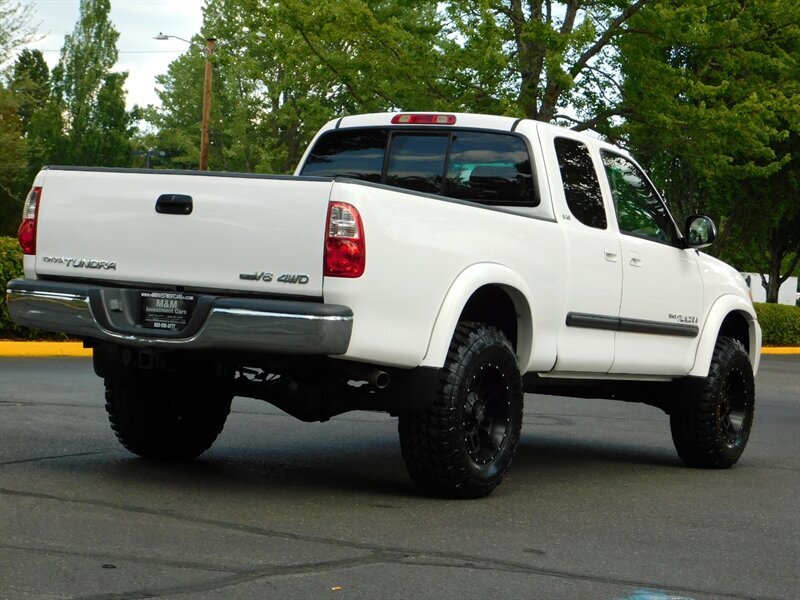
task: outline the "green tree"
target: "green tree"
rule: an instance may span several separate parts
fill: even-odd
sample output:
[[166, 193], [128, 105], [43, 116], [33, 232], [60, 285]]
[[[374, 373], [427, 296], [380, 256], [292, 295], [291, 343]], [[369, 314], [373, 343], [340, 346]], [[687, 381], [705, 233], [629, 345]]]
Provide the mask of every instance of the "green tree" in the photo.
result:
[[27, 127], [34, 113], [41, 110], [50, 97], [50, 73], [41, 51], [37, 50], [23, 49], [19, 54], [13, 66], [10, 81], [10, 88], [18, 98], [18, 112], [24, 127]]
[[0, 153], [0, 235], [15, 235], [22, 210], [22, 200], [16, 193], [18, 182], [27, 164], [26, 155], [27, 147], [23, 135], [21, 122], [18, 114], [16, 101], [13, 94], [0, 84], [0, 148], [4, 149]]
[[[0, 81], [0, 204], [0, 234], [5, 235], [13, 234], [16, 230], [22, 205], [16, 190], [26, 165], [27, 145], [23, 135], [23, 128], [18, 110], [19, 104], [14, 94]], [[31, 26], [32, 7], [10, 0], [0, 0], [0, 75], [5, 75], [7, 63], [17, 48], [32, 38], [35, 29]]]
[[[286, 0], [277, 4], [252, 0], [209, 0], [205, 6], [203, 34], [195, 40], [197, 46], [176, 61], [161, 82], [163, 111], [152, 113], [154, 123], [176, 147], [174, 159], [188, 165], [196, 154], [202, 79], [203, 43], [206, 35], [216, 37], [222, 42], [215, 56], [211, 167], [288, 171], [295, 165], [312, 134], [326, 120], [338, 115], [390, 110], [465, 110], [569, 122], [577, 128], [600, 127], [622, 112], [614, 76], [615, 44], [628, 33], [629, 20], [653, 0], [542, 0], [524, 3], [519, 0], [333, 0], [323, 3], [313, 0]], [[245, 27], [268, 34], [265, 40], [248, 39], [234, 43]]]
[[[631, 22], [633, 33], [620, 43], [619, 63], [623, 76], [622, 95], [626, 121], [612, 134], [622, 139], [647, 163], [680, 219], [697, 211], [713, 215], [721, 227], [720, 239], [713, 252], [743, 268], [752, 265], [770, 274], [774, 284], [796, 267], [797, 241], [793, 226], [800, 201], [797, 191], [797, 136], [800, 131], [800, 5], [792, 0], [763, 0], [757, 3], [727, 0], [710, 3], [703, 0], [659, 0], [640, 12]], [[768, 291], [770, 302], [777, 299], [777, 287]]]
[[116, 45], [119, 34], [109, 20], [110, 0], [81, 0], [79, 19], [72, 34], [66, 35], [59, 62], [52, 72], [53, 88], [57, 102], [65, 119], [66, 144], [60, 154], [64, 163], [94, 166], [126, 166], [130, 161], [131, 116], [124, 110], [124, 82], [128, 74], [110, 72], [119, 57]]
[[746, 270], [761, 273], [761, 283], [765, 290], [768, 302], [777, 302], [780, 288], [789, 277], [800, 275], [800, 133], [796, 128], [785, 142], [777, 144], [776, 151], [780, 156], [790, 156], [789, 160], [779, 171], [765, 178], [749, 178], [742, 181], [738, 193], [732, 200], [733, 212], [729, 220], [733, 238], [738, 242], [730, 257], [746, 266]]
[[575, 129], [594, 128], [607, 122], [621, 112], [613, 62], [616, 56], [616, 45], [628, 34], [630, 20], [652, 0], [535, 0], [527, 2], [520, 0], [452, 0], [444, 3], [448, 19], [442, 46], [449, 76], [453, 78], [456, 97], [466, 109], [572, 124]]
[[64, 147], [61, 115], [56, 102], [51, 92], [50, 73], [42, 54], [39, 50], [31, 50], [25, 49], [20, 52], [13, 66], [9, 88], [16, 100], [23, 134], [27, 145], [28, 163], [25, 175], [16, 191], [17, 196], [24, 194], [39, 169], [45, 164], [59, 162], [58, 152]]
[[18, 3], [14, 0], [0, 0], [0, 71], [12, 56], [16, 48], [29, 41], [33, 37], [34, 27], [30, 24], [33, 10], [31, 5]]
[[[219, 39], [218, 48], [212, 59], [214, 67], [210, 163], [212, 168], [288, 172], [295, 167], [309, 139], [324, 122], [338, 115], [401, 108], [446, 108], [445, 96], [438, 88], [437, 74], [442, 68], [441, 61], [432, 55], [440, 28], [434, 3], [414, 1], [334, 0], [324, 3], [296, 0], [265, 5], [255, 0], [210, 0], [205, 7], [203, 33], [187, 53], [172, 64], [167, 74], [160, 79], [162, 110], [149, 112], [167, 144], [171, 144], [176, 165], [195, 166], [199, 139], [205, 35]], [[263, 38], [256, 37], [256, 31], [268, 34]]]

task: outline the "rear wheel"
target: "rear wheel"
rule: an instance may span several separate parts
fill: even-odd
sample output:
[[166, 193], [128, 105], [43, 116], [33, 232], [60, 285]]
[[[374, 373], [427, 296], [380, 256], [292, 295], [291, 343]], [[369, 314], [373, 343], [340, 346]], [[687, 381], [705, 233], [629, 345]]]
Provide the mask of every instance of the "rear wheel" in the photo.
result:
[[706, 378], [687, 384], [687, 397], [671, 412], [670, 421], [673, 441], [680, 457], [687, 466], [705, 468], [726, 468], [735, 464], [743, 452], [750, 434], [754, 413], [754, 378], [749, 358], [741, 342], [733, 338], [721, 337], [716, 344], [709, 373]]
[[438, 391], [432, 407], [428, 410], [399, 415], [399, 431], [402, 453], [410, 475], [419, 485], [434, 495], [459, 498], [474, 498], [488, 495], [501, 481], [511, 464], [519, 438], [522, 419], [523, 397], [521, 378], [513, 349], [503, 333], [496, 328], [478, 323], [461, 323], [456, 330], [442, 374]]
[[185, 374], [144, 374], [139, 371], [136, 375], [122, 379], [106, 378], [106, 408], [111, 425], [120, 443], [133, 453], [146, 458], [167, 459], [186, 459], [198, 456], [210, 447], [221, 432], [230, 410], [232, 395], [224, 378], [196, 377]]

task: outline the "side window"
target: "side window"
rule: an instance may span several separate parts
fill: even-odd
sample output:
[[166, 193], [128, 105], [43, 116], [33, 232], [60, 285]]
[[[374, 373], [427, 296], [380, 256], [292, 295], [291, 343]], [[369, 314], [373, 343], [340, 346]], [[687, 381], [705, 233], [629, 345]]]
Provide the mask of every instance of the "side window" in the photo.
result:
[[583, 143], [565, 138], [557, 138], [554, 143], [564, 191], [569, 210], [576, 219], [585, 225], [599, 229], [607, 229], [607, 220], [601, 191], [596, 171], [588, 149]]
[[645, 177], [633, 163], [624, 157], [607, 152], [601, 152], [602, 158], [614, 201], [615, 209], [620, 230], [625, 233], [672, 244], [677, 244], [677, 236], [673, 223], [665, 206]]
[[344, 130], [327, 132], [317, 141], [304, 166], [301, 175], [328, 177], [343, 176], [377, 183], [380, 182], [388, 133], [387, 129]]
[[449, 141], [449, 134], [435, 135], [405, 134], [396, 133], [392, 137], [391, 147], [385, 183], [389, 185], [417, 191], [437, 194], [441, 193], [446, 154]]
[[445, 191], [445, 196], [489, 204], [519, 205], [534, 206], [538, 204], [534, 194], [533, 178], [530, 159], [526, 145], [522, 139], [516, 136], [484, 132], [459, 131], [453, 133]]

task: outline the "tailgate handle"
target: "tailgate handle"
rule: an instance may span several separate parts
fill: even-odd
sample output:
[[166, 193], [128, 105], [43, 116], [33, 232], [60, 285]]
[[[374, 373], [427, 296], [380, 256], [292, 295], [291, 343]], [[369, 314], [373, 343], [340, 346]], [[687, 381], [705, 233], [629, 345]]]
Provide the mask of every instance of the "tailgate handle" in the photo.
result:
[[193, 207], [193, 200], [191, 196], [178, 194], [163, 194], [157, 199], [156, 206], [156, 212], [165, 214], [188, 215], [192, 213]]

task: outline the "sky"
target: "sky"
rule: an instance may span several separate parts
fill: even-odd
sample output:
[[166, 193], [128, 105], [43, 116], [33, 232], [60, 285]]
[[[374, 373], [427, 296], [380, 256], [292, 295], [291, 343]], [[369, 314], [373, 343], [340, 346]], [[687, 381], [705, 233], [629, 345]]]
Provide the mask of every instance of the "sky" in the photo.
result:
[[[173, 39], [161, 41], [152, 38], [161, 32], [187, 39], [199, 32], [202, 24], [202, 12], [203, 0], [111, 0], [110, 20], [120, 34], [118, 42], [119, 60], [113, 71], [128, 71], [126, 106], [160, 104], [155, 89], [155, 77], [166, 72], [169, 64], [187, 49], [188, 45], [182, 41]], [[57, 64], [65, 35], [72, 32], [79, 17], [80, 0], [26, 0], [35, 9], [32, 23], [37, 29], [39, 38], [25, 46], [43, 51], [45, 59], [51, 68]]]

